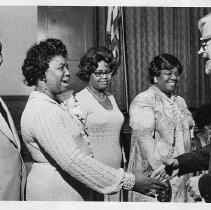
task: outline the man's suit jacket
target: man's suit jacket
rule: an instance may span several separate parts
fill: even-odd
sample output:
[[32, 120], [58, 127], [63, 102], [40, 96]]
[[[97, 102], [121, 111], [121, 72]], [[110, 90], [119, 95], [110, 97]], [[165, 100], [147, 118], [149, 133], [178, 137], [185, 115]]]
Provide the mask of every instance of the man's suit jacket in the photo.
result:
[[184, 174], [202, 170], [208, 170], [209, 168], [209, 164], [211, 167], [210, 158], [211, 144], [209, 144], [202, 148], [202, 149], [183, 154], [175, 158], [178, 160], [179, 164], [179, 176]]
[[8, 125], [1, 113], [0, 114], [0, 200], [24, 200], [24, 190], [26, 179], [26, 175], [25, 168], [20, 152], [21, 148], [20, 145], [20, 141], [13, 121], [8, 109], [6, 105], [0, 97], [0, 101], [7, 114], [10, 127], [10, 129]]
[[199, 189], [202, 197], [205, 198], [205, 201], [211, 203], [211, 154], [210, 156], [211, 150], [211, 144], [210, 144], [200, 149], [202, 150], [194, 151], [181, 155], [176, 158], [178, 160], [179, 164], [179, 176], [188, 173], [202, 170], [206, 170], [209, 169], [209, 171], [207, 175], [203, 175], [199, 180]]

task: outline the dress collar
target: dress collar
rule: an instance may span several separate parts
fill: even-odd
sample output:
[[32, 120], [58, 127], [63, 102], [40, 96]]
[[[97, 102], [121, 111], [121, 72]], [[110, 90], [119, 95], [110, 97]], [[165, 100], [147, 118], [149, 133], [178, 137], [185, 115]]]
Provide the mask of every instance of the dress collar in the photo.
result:
[[52, 103], [60, 105], [59, 103], [52, 99], [47, 95], [41, 92], [37, 91], [32, 91], [29, 97], [29, 100], [33, 98], [37, 98], [48, 101]]
[[175, 101], [177, 97], [177, 95], [171, 94], [170, 98], [166, 96], [166, 94], [162, 92], [159, 88], [154, 85], [152, 85], [152, 86], [156, 93], [157, 93], [166, 99], [166, 100], [170, 101], [174, 100], [172, 101]]

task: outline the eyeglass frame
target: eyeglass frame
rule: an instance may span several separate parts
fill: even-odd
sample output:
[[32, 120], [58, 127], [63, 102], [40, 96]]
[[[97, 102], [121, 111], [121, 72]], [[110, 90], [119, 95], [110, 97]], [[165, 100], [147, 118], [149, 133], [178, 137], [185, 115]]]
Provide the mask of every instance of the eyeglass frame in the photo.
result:
[[[96, 77], [100, 78], [105, 74], [107, 76], [111, 76], [112, 75], [114, 71], [110, 69], [107, 69], [109, 70], [102, 72], [104, 71], [92, 72]], [[97, 73], [97, 74], [96, 75], [96, 73]]]
[[200, 39], [201, 43], [201, 47], [205, 52], [205, 47], [209, 45], [206, 44], [211, 40], [211, 37], [207, 37], [209, 38], [202, 38]]

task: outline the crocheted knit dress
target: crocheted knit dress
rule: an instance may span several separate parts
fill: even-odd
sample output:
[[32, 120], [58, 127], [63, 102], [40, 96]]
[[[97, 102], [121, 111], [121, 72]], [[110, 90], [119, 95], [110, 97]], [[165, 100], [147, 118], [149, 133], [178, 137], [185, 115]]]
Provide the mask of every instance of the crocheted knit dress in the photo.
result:
[[[122, 159], [122, 151], [120, 145], [120, 132], [124, 119], [123, 115], [119, 109], [113, 96], [112, 95], [108, 96], [112, 104], [113, 108], [112, 110], [108, 110], [103, 107], [94, 97], [88, 90], [87, 87], [80, 92], [76, 94], [76, 98], [83, 113], [85, 120], [85, 125], [87, 128], [87, 133], [89, 134], [89, 138], [93, 152], [94, 158], [107, 165], [117, 169], [121, 167]], [[120, 201], [121, 199], [120, 193], [103, 197], [105, 201]]]
[[53, 200], [63, 200], [77, 201], [92, 200], [93, 189], [100, 193], [107, 194], [119, 192], [122, 187], [125, 188], [131, 179], [131, 175], [127, 174], [121, 169], [117, 170], [103, 164], [93, 158], [93, 153], [88, 140], [84, 137], [84, 133], [78, 123], [75, 116], [71, 113], [67, 107], [59, 104], [46, 95], [37, 91], [33, 91], [30, 96], [21, 118], [21, 128], [23, 140], [30, 153], [32, 158], [32, 162], [28, 163], [28, 174], [26, 186], [26, 200], [44, 200], [48, 201]]

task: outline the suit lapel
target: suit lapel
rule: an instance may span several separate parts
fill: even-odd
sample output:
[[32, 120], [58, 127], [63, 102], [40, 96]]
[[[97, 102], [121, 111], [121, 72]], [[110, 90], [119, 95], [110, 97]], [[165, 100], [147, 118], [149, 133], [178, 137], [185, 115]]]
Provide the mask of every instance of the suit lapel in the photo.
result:
[[6, 105], [1, 98], [0, 96], [0, 103], [2, 103], [2, 105], [5, 110], [7, 114], [8, 119], [11, 129], [9, 127], [7, 123], [1, 113], [0, 116], [0, 128], [5, 135], [8, 136], [8, 137], [18, 148], [20, 151], [20, 143], [17, 132], [15, 128], [14, 123], [8, 109]]
[[1, 113], [0, 114], [0, 129], [7, 137], [8, 135], [8, 138], [14, 142], [14, 138], [12, 133], [9, 127], [8, 126], [8, 125]]

